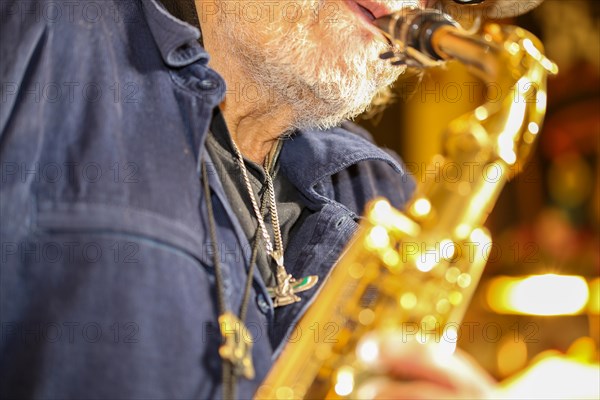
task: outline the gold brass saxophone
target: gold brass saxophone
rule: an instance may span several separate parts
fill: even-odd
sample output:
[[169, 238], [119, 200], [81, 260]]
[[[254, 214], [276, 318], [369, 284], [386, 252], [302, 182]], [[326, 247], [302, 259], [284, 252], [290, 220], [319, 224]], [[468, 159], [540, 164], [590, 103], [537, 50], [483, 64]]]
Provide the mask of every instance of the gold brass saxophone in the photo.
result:
[[[541, 42], [532, 34], [518, 27], [486, 24], [477, 35], [466, 32], [446, 16], [436, 11], [413, 9], [389, 16], [377, 21], [381, 29], [395, 46], [395, 52], [384, 57], [419, 69], [454, 59], [464, 64], [476, 75], [499, 90], [502, 96], [451, 122], [447, 130], [443, 144], [443, 156], [437, 156], [428, 171], [437, 170], [436, 176], [429, 174], [403, 213], [393, 209], [386, 200], [376, 200], [369, 205], [359, 230], [323, 285], [313, 304], [299, 322], [300, 337], [288, 343], [256, 395], [257, 399], [351, 398], [367, 372], [366, 365], [376, 357], [376, 349], [362, 339], [368, 332], [393, 330], [422, 342], [435, 341], [455, 346], [458, 327], [483, 270], [491, 239], [483, 225], [506, 181], [520, 169], [539, 133], [546, 108], [546, 76], [557, 72], [557, 67], [543, 55]], [[469, 173], [456, 173], [455, 179], [448, 177], [448, 165], [468, 169]]]

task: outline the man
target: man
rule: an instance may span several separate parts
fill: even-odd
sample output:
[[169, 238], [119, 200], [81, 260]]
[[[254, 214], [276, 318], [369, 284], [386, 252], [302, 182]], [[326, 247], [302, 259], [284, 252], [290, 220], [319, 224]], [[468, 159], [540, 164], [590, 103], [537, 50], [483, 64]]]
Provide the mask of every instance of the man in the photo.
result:
[[[367, 133], [344, 120], [366, 110], [373, 98], [403, 71], [378, 59], [388, 45], [371, 24], [372, 19], [396, 11], [416, 1], [309, 1], [257, 2], [196, 0], [194, 9], [202, 31], [172, 16], [159, 1], [1, 1], [2, 107], [0, 117], [2, 170], [1, 209], [2, 227], [0, 394], [7, 398], [186, 398], [251, 397], [323, 280], [355, 230], [366, 201], [383, 195], [400, 209], [415, 187], [397, 158], [373, 145]], [[406, 346], [381, 358], [393, 377], [411, 378], [408, 382], [388, 381], [375, 387], [382, 396], [483, 397], [490, 389], [489, 379], [459, 357], [441, 367], [424, 346]], [[218, 351], [224, 340], [217, 321], [224, 314], [244, 323], [252, 335], [251, 370], [242, 371], [231, 356]]]

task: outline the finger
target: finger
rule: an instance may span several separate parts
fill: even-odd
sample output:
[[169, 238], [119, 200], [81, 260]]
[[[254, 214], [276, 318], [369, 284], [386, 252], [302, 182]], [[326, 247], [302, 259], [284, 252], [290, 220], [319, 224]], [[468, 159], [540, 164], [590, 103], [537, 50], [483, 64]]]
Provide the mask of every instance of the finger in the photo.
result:
[[438, 400], [445, 399], [467, 399], [482, 398], [472, 393], [459, 393], [454, 389], [439, 386], [434, 383], [422, 381], [406, 382], [396, 381], [385, 378], [378, 378], [370, 381], [359, 387], [356, 393], [356, 398], [363, 399], [368, 399], [387, 400], [391, 399], [414, 400], [429, 400], [434, 399]]
[[424, 381], [448, 389], [465, 391], [480, 394], [476, 397], [484, 396], [492, 392], [495, 382], [486, 372], [462, 352], [455, 355], [440, 351], [440, 347], [434, 344], [423, 344], [413, 340], [408, 340], [394, 331], [386, 333], [379, 333], [366, 338], [377, 344], [378, 348], [378, 357], [373, 361], [378, 365], [372, 366], [372, 370], [377, 370], [397, 379], [407, 381]]
[[379, 341], [381, 350], [380, 362], [386, 369], [390, 373], [398, 378], [408, 380], [420, 380], [433, 381], [440, 385], [448, 387], [455, 387], [456, 385], [454, 374], [462, 375], [464, 367], [450, 354], [441, 352], [439, 348], [433, 344], [425, 344], [399, 336], [393, 332], [389, 332], [379, 337]]
[[382, 361], [392, 375], [405, 380], [424, 380], [436, 382], [437, 384], [452, 388], [470, 386], [475, 386], [483, 389], [495, 384], [495, 381], [490, 377], [488, 373], [475, 363], [461, 354], [453, 355], [440, 355], [434, 346], [418, 344], [412, 349], [407, 350], [405, 356], [398, 358], [389, 355], [385, 356]]

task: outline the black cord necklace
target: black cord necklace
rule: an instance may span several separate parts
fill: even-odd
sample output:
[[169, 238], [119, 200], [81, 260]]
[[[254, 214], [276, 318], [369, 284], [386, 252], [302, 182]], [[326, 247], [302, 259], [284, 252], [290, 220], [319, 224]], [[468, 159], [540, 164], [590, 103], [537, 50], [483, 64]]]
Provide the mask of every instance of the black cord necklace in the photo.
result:
[[[237, 317], [232, 311], [227, 309], [220, 258], [218, 253], [216, 225], [212, 203], [206, 163], [202, 161], [202, 179], [207, 210], [210, 235], [215, 250], [213, 254], [219, 316], [219, 326], [223, 342], [218, 351], [222, 360], [222, 399], [236, 399], [237, 376], [243, 376], [248, 379], [254, 379], [254, 370], [252, 362], [252, 339], [248, 330], [243, 322], [246, 318], [250, 296], [253, 276], [258, 252], [258, 239], [254, 240], [246, 281], [239, 312]], [[264, 197], [261, 202], [261, 212], [265, 213], [266, 205]], [[255, 238], [257, 238], [259, 228], [257, 228]]]

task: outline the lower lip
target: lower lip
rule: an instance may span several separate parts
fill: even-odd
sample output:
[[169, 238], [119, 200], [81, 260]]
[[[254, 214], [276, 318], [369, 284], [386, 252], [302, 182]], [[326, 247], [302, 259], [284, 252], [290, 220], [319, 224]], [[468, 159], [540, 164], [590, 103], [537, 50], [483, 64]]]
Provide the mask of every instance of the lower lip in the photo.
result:
[[357, 15], [372, 33], [378, 36], [382, 36], [381, 32], [373, 25], [374, 17], [370, 16], [363, 8], [353, 1], [344, 1], [343, 3], [347, 5], [347, 6], [353, 13]]

